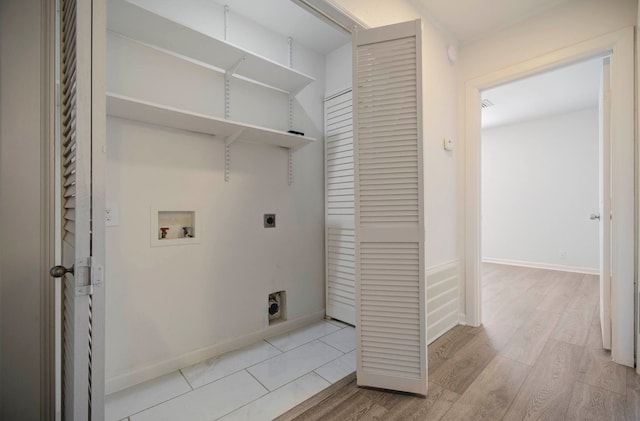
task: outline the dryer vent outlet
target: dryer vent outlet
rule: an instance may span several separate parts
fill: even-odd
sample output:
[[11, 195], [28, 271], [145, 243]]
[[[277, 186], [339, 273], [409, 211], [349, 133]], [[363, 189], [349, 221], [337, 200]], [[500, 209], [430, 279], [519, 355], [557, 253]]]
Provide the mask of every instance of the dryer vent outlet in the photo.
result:
[[264, 214], [264, 228], [275, 228], [276, 226], [276, 215], [274, 214]]
[[285, 309], [286, 305], [286, 295], [285, 291], [280, 291], [269, 294], [268, 299], [268, 305], [267, 310], [269, 323], [270, 325], [276, 323], [286, 320], [286, 313]]

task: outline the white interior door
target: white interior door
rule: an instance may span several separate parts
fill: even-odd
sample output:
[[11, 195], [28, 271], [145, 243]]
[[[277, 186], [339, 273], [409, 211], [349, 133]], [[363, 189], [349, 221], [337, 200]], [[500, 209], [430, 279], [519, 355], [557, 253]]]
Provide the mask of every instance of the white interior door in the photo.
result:
[[603, 345], [604, 349], [611, 349], [611, 224], [611, 175], [610, 168], [611, 150], [610, 137], [611, 133], [610, 118], [610, 97], [611, 93], [610, 58], [606, 56], [603, 60], [602, 78], [600, 88], [599, 111], [600, 128], [599, 141], [599, 220], [600, 288], [600, 320]]
[[424, 263], [423, 163], [422, 146], [421, 22], [415, 21], [359, 31], [354, 34], [354, 134], [356, 245], [356, 288], [357, 380], [360, 385], [427, 395], [426, 294]]
[[99, 0], [60, 0], [60, 10], [61, 152], [61, 180], [56, 185], [60, 187], [62, 227], [62, 265], [51, 269], [52, 276], [62, 277], [62, 375], [61, 383], [63, 420], [102, 420], [104, 416], [104, 292], [101, 269], [104, 261], [104, 191], [102, 187], [104, 164], [104, 86], [102, 82], [104, 48], [100, 41], [104, 39], [104, 3]]
[[326, 239], [326, 312], [327, 316], [355, 325], [355, 264], [354, 233], [355, 229], [354, 204], [354, 185], [352, 92], [348, 91], [325, 100], [325, 167], [326, 210], [325, 221]]

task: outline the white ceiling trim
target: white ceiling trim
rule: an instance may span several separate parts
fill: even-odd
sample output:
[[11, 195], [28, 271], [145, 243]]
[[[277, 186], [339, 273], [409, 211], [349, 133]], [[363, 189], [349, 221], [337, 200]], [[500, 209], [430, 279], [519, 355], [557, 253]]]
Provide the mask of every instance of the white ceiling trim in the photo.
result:
[[475, 41], [502, 30], [517, 23], [565, 3], [569, 0], [456, 0], [411, 0], [416, 4], [422, 6], [435, 20], [448, 29], [462, 45]]
[[291, 1], [327, 23], [333, 25], [349, 34], [352, 34], [354, 30], [369, 29], [369, 25], [350, 13], [340, 6], [328, 0], [291, 0]]

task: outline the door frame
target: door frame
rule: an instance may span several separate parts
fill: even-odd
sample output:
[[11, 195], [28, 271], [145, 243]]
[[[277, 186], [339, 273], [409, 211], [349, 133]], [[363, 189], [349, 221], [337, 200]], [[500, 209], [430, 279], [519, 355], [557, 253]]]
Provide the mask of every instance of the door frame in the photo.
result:
[[42, 236], [40, 265], [41, 269], [40, 327], [41, 343], [40, 351], [41, 371], [40, 398], [40, 412], [42, 419], [60, 420], [60, 387], [58, 349], [60, 341], [57, 335], [59, 324], [59, 309], [57, 305], [57, 294], [60, 290], [60, 280], [50, 277], [49, 268], [60, 263], [57, 259], [56, 242], [59, 237], [56, 207], [56, 161], [55, 157], [56, 145], [56, 79], [57, 5], [57, 1], [40, 0], [42, 15], [40, 24], [41, 34], [41, 91], [40, 118], [42, 130], [41, 135], [41, 161], [42, 165], [41, 194], [42, 211], [41, 216]]
[[[466, 323], [478, 327], [481, 323], [481, 158], [480, 152], [481, 130], [481, 91], [518, 79], [575, 62], [609, 53], [612, 57], [612, 140], [613, 153], [611, 159], [616, 162], [612, 176], [613, 211], [616, 216], [612, 223], [612, 332], [612, 358], [616, 363], [634, 367], [635, 320], [634, 316], [635, 260], [635, 228], [631, 230], [627, 227], [635, 227], [635, 88], [635, 31], [633, 27], [628, 27], [585, 42], [579, 43], [467, 81], [465, 85], [465, 97], [464, 134], [466, 142], [465, 167], [465, 241]], [[630, 158], [617, 161], [620, 156]], [[620, 278], [632, 281], [619, 282]], [[615, 191], [621, 192], [616, 199]], [[632, 143], [623, 141], [632, 138]]]

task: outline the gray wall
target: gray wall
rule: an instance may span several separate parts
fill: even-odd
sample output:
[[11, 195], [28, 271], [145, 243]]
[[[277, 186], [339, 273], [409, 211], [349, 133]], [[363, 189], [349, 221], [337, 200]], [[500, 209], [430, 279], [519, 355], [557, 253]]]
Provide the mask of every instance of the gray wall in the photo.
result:
[[1, 0], [0, 6], [0, 269], [0, 420], [35, 420], [40, 418], [40, 300], [41, 188], [41, 128], [40, 124], [41, 4], [40, 0]]

